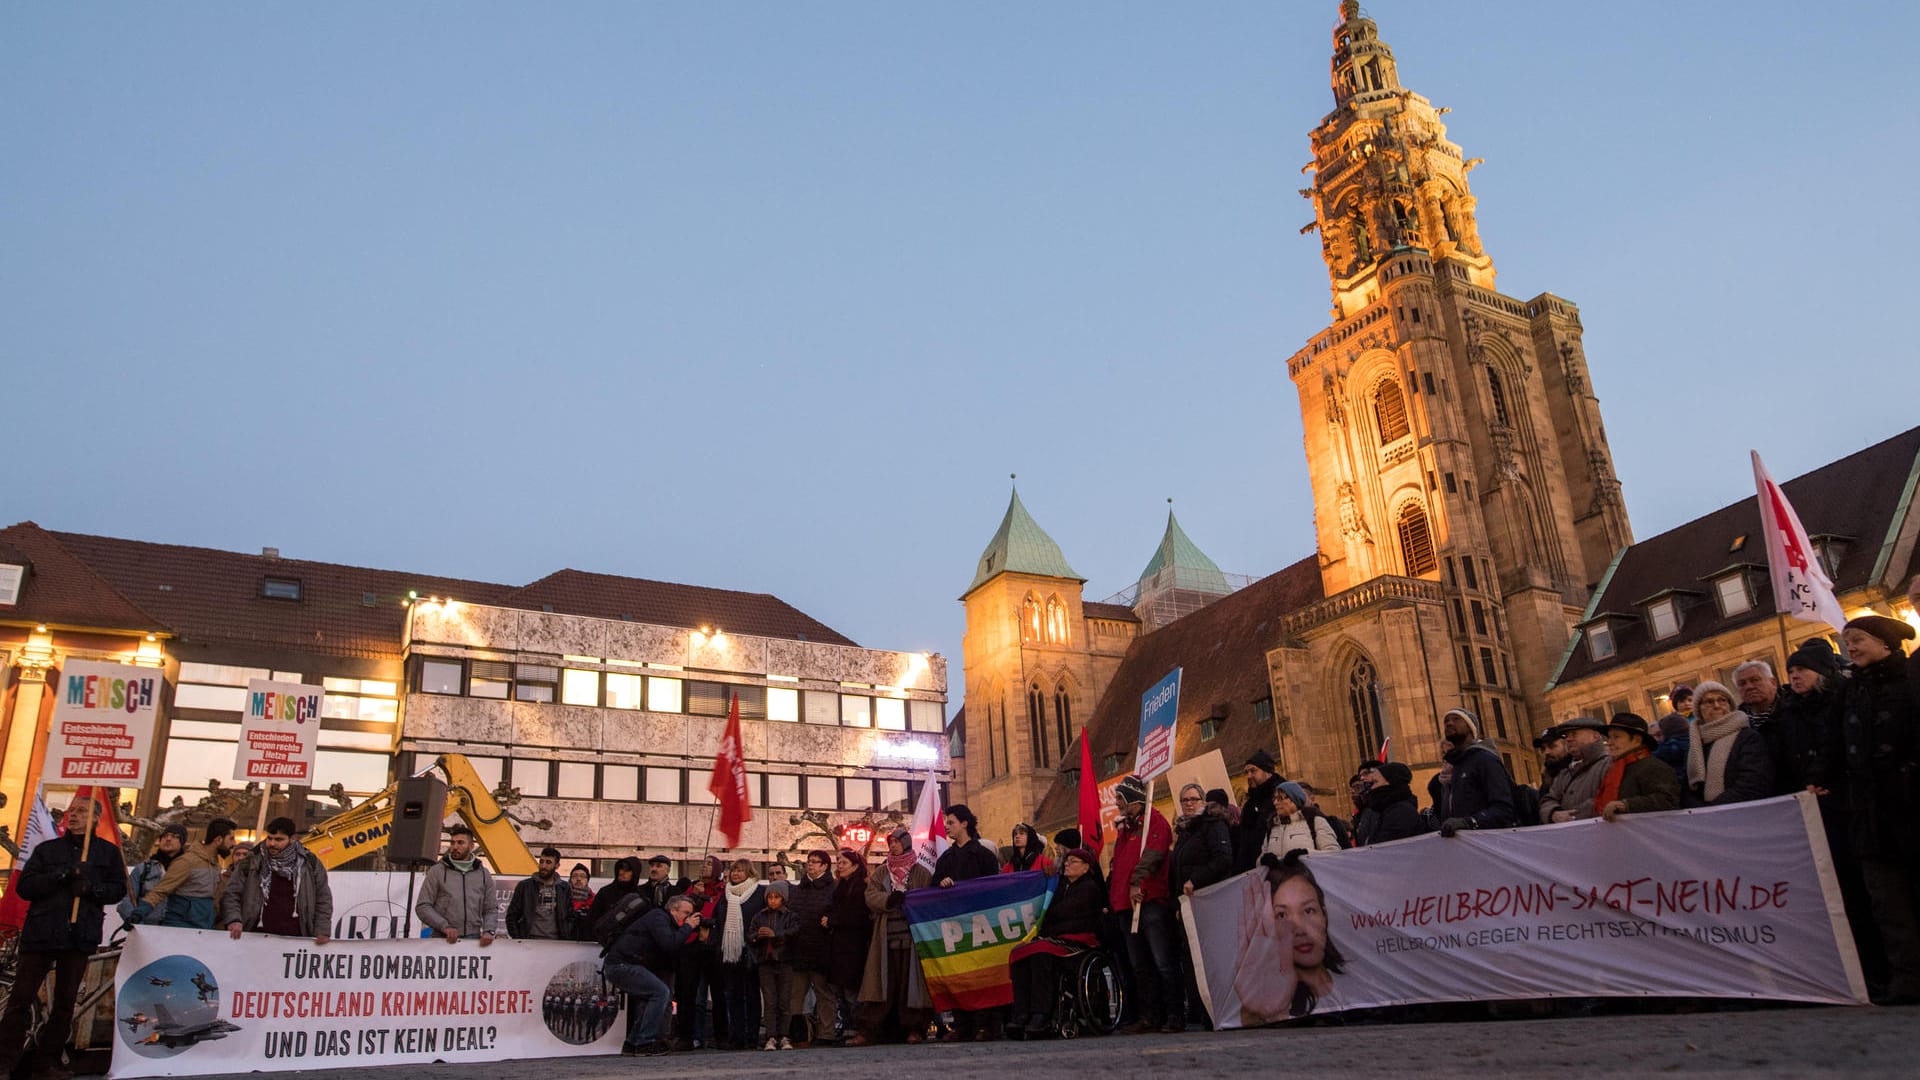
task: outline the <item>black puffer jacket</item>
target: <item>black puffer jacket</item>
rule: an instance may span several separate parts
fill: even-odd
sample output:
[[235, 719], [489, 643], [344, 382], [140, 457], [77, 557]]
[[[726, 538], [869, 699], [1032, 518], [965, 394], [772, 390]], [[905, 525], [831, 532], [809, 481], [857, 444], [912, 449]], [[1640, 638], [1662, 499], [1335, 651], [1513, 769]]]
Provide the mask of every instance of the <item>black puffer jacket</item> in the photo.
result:
[[1106, 888], [1097, 870], [1091, 870], [1077, 881], [1062, 881], [1042, 918], [1040, 934], [1046, 937], [1062, 937], [1069, 934], [1098, 934], [1107, 901]]
[[[1766, 798], [1774, 794], [1774, 767], [1765, 736], [1749, 727], [1740, 729], [1729, 737], [1734, 740], [1724, 769], [1724, 787], [1718, 796], [1710, 800], [1706, 799], [1703, 784], [1690, 784], [1682, 804], [1695, 806], [1708, 805], [1726, 805]], [[1706, 743], [1697, 727], [1693, 737], [1701, 742], [1701, 753], [1710, 756], [1715, 746]], [[1777, 715], [1769, 721], [1769, 728], [1776, 726], [1779, 721]]]
[[[127, 894], [127, 873], [119, 847], [95, 836], [87, 848], [84, 868], [80, 859], [85, 836], [71, 835], [47, 839], [36, 845], [25, 866], [16, 873], [14, 886], [29, 906], [19, 941], [22, 950], [91, 952], [101, 941], [105, 906], [115, 904]], [[73, 917], [75, 896], [80, 898], [77, 918]]]
[[999, 872], [999, 861], [994, 854], [976, 838], [950, 847], [938, 857], [932, 876], [935, 883], [950, 878], [956, 882], [980, 877], [993, 876]]
[[1169, 892], [1176, 900], [1190, 881], [1197, 890], [1221, 881], [1232, 872], [1234, 850], [1232, 829], [1224, 809], [1209, 809], [1175, 826], [1176, 837], [1170, 863]]
[[1836, 792], [1847, 812], [1849, 838], [1855, 855], [1872, 860], [1913, 859], [1920, 856], [1920, 827], [1915, 824], [1920, 809], [1920, 700], [1909, 678], [1907, 658], [1895, 655], [1858, 669], [1839, 694], [1829, 724], [1829, 752], [1838, 765]]
[[[618, 906], [619, 901], [637, 889], [637, 882], [644, 877], [644, 865], [638, 857], [626, 857], [616, 863], [615, 880], [603, 887], [596, 893], [583, 918], [575, 920], [573, 929], [576, 939], [584, 941], [595, 941], [594, 928], [600, 918]], [[622, 870], [631, 870], [633, 880], [621, 881], [618, 874]]]
[[803, 873], [791, 889], [787, 904], [798, 920], [793, 936], [786, 944], [784, 957], [798, 971], [826, 970], [829, 959], [829, 930], [821, 924], [832, 906], [835, 880], [830, 873], [823, 873], [816, 879], [810, 879]]
[[857, 991], [863, 979], [873, 927], [872, 916], [865, 899], [867, 875], [864, 866], [853, 876], [836, 882], [831, 894], [829, 913], [829, 957], [827, 969], [830, 981], [837, 987]]
[[1354, 841], [1356, 848], [1419, 835], [1425, 831], [1414, 794], [1407, 783], [1389, 783], [1366, 792], [1362, 799], [1362, 807], [1354, 825]]
[[1476, 829], [1509, 827], [1516, 824], [1511, 780], [1498, 754], [1488, 742], [1481, 740], [1447, 752], [1443, 759], [1454, 766], [1451, 783], [1442, 785], [1435, 781], [1428, 790], [1433, 797], [1436, 816], [1442, 821], [1452, 818], [1468, 818]]
[[1276, 774], [1263, 783], [1250, 787], [1242, 807], [1240, 821], [1234, 837], [1234, 854], [1233, 869], [1236, 873], [1251, 869], [1257, 862], [1263, 850], [1275, 818], [1274, 798], [1285, 778]]
[[1772, 794], [1790, 794], [1804, 789], [1809, 785], [1829, 787], [1827, 779], [1831, 770], [1828, 758], [1828, 723], [1835, 697], [1833, 690], [1819, 689], [1803, 695], [1783, 686], [1777, 695], [1772, 719], [1762, 734], [1768, 746], [1774, 768]]

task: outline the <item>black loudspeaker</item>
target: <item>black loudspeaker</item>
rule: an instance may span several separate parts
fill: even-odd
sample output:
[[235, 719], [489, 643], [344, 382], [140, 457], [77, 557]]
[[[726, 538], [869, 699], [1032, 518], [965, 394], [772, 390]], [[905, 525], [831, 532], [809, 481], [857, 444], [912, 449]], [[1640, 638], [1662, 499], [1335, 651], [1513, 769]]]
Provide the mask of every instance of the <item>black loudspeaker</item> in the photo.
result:
[[396, 785], [394, 811], [388, 839], [388, 859], [394, 863], [431, 862], [439, 857], [441, 826], [444, 818], [447, 788], [444, 782], [433, 776], [405, 778]]

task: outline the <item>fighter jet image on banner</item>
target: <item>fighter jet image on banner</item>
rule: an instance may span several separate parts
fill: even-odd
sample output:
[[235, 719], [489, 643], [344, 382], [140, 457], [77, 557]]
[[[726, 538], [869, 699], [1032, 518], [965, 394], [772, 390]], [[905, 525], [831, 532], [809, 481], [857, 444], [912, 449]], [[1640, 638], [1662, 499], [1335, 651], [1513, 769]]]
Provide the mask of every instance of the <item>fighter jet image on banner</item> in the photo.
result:
[[242, 1028], [222, 1018], [219, 986], [206, 965], [192, 956], [174, 954], [155, 960], [122, 982], [118, 999], [120, 1040], [128, 1048], [144, 1057], [169, 1057], [183, 1052], [200, 1042], [222, 1039]]

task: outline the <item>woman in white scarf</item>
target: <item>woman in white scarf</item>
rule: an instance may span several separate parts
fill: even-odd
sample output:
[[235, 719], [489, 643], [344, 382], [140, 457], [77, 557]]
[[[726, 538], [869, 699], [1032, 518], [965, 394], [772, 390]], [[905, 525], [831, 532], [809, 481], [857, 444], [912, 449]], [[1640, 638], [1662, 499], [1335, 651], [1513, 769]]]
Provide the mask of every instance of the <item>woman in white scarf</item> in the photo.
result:
[[757, 880], [753, 863], [739, 858], [730, 865], [716, 911], [716, 920], [719, 924], [720, 994], [726, 1014], [726, 1030], [735, 1048], [742, 1048], [756, 1039], [761, 1017], [759, 987], [751, 953], [745, 946], [747, 929], [751, 920], [764, 906], [764, 886]]
[[1695, 805], [1722, 805], [1767, 797], [1772, 792], [1772, 762], [1761, 735], [1752, 729], [1748, 715], [1736, 708], [1732, 693], [1721, 683], [1709, 681], [1696, 686], [1694, 695], [1696, 719], [1688, 746], [1687, 769], [1688, 786]]

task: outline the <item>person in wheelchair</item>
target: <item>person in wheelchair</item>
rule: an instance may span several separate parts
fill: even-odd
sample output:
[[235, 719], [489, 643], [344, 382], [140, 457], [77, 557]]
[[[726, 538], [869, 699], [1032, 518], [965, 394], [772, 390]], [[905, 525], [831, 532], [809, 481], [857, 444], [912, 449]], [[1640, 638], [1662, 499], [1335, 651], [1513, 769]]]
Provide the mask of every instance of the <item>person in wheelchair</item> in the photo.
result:
[[1042, 919], [1038, 938], [1015, 948], [1010, 956], [1013, 993], [1011, 1032], [1023, 1031], [1027, 1038], [1039, 1037], [1052, 1028], [1063, 959], [1097, 946], [1100, 920], [1107, 906], [1106, 890], [1095, 853], [1081, 846], [1066, 853], [1063, 860], [1063, 878]]

